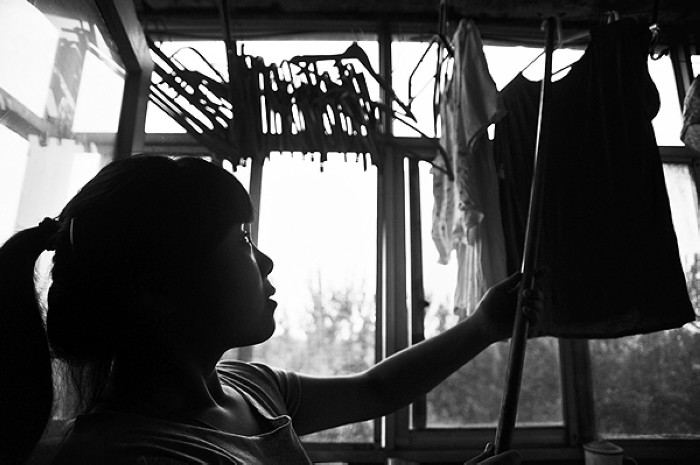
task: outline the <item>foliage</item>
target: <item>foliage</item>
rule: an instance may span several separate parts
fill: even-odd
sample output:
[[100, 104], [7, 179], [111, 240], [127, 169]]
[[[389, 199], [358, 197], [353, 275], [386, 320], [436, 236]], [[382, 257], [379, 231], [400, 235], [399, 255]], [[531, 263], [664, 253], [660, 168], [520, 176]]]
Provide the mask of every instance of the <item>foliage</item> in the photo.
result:
[[700, 407], [697, 396], [697, 388], [700, 384], [700, 333], [690, 325], [686, 328], [615, 339], [591, 341], [590, 345], [593, 364], [594, 395], [598, 430], [600, 434], [613, 436], [662, 434], [667, 435], [700, 435]]
[[[301, 373], [310, 374], [337, 375], [361, 372], [375, 363], [375, 311], [374, 298], [354, 289], [333, 290], [326, 295], [321, 290], [310, 288], [312, 304], [305, 315], [298, 315], [304, 321], [305, 339], [299, 339], [283, 327], [271, 341], [255, 348], [254, 358], [269, 364]], [[373, 438], [373, 423], [369, 421], [350, 425], [325, 431], [305, 437], [305, 441], [316, 442], [371, 442]]]
[[[591, 341], [590, 346], [593, 365], [593, 375], [597, 425], [600, 434], [614, 436], [641, 435], [669, 435], [673, 436], [700, 435], [700, 405], [696, 391], [700, 385], [700, 326], [696, 321], [687, 324], [682, 328], [616, 339]], [[685, 275], [690, 299], [697, 314], [700, 307], [700, 255], [696, 255], [694, 264]]]

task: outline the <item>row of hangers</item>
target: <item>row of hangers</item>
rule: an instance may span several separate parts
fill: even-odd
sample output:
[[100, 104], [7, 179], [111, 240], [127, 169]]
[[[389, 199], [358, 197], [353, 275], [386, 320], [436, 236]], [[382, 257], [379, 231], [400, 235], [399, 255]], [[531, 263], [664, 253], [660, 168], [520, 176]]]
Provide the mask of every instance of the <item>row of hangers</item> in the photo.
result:
[[[408, 102], [403, 102], [378, 72], [374, 70], [366, 53], [356, 42], [351, 45], [342, 53], [329, 55], [306, 55], [296, 56], [287, 61], [287, 65], [293, 65], [298, 68], [298, 72], [317, 76], [317, 81], [328, 78], [317, 72], [317, 62], [333, 61], [341, 72], [341, 63], [358, 62], [391, 100], [397, 104], [401, 111], [397, 111], [390, 105], [374, 102], [375, 108], [390, 115], [395, 120], [413, 129], [418, 134], [436, 146], [442, 156], [446, 158], [446, 153], [433, 137], [429, 137], [417, 127], [416, 118], [411, 109], [411, 105], [417, 96], [413, 92], [413, 82], [416, 72], [432, 49], [436, 47], [437, 53], [435, 73], [433, 77], [433, 121], [436, 131], [439, 113], [440, 95], [447, 81], [447, 66], [454, 55], [454, 49], [447, 35], [447, 0], [441, 0], [440, 5], [437, 32], [433, 34], [423, 53], [419, 58], [408, 79]], [[235, 68], [236, 59], [235, 44], [231, 39], [228, 18], [228, 2], [221, 1], [221, 10], [229, 67], [228, 80], [219, 74], [220, 82], [235, 82], [236, 77], [231, 74]], [[589, 34], [577, 34], [562, 40], [561, 22], [557, 20], [557, 48], [568, 43], [585, 37]], [[236, 98], [234, 86], [230, 86], [229, 102], [235, 103]], [[619, 19], [617, 12], [610, 12], [607, 17], [608, 22]], [[541, 54], [523, 69], [530, 67], [542, 54]]]
[[[414, 130], [422, 137], [430, 141], [445, 159], [446, 153], [439, 144], [425, 134], [417, 127], [415, 115], [411, 111], [410, 106], [401, 101], [390, 86], [384, 80], [381, 75], [374, 70], [366, 53], [355, 41], [343, 53], [330, 55], [310, 55], [296, 56], [285, 62], [286, 66], [293, 65], [300, 67], [299, 71], [309, 76], [315, 76], [315, 81], [320, 82], [324, 80], [329, 83], [327, 74], [318, 74], [316, 63], [323, 61], [334, 61], [341, 75], [341, 80], [349, 75], [357, 76], [353, 68], [344, 63], [350, 60], [359, 62], [376, 82], [389, 98], [401, 108], [402, 112], [396, 112], [390, 104], [383, 104], [379, 102], [371, 102], [371, 107], [390, 114], [393, 119], [406, 125]], [[235, 44], [231, 39], [230, 24], [228, 2], [224, 0], [220, 0], [219, 6], [230, 71], [234, 56]], [[355, 122], [360, 126], [365, 125], [366, 115], [358, 115], [354, 113], [349, 114], [351, 118], [359, 117], [360, 121]], [[234, 76], [229, 73], [229, 83], [234, 82]], [[361, 101], [365, 101], [367, 96], [363, 95], [359, 97]], [[362, 83], [364, 83], [364, 78], [359, 75]], [[452, 178], [452, 172], [448, 171], [448, 175]], [[346, 97], [353, 93], [348, 91]], [[372, 120], [373, 115], [369, 115]], [[372, 134], [367, 135], [372, 138]], [[373, 111], [370, 107], [369, 112]]]
[[[380, 102], [373, 102], [377, 107], [391, 115], [392, 119], [410, 128], [414, 131], [422, 138], [426, 140], [435, 148], [439, 151], [441, 157], [446, 159], [447, 155], [444, 149], [440, 144], [431, 137], [424, 133], [417, 125], [417, 120], [410, 107], [410, 99], [408, 104], [404, 103], [396, 94], [392, 87], [388, 85], [381, 75], [374, 70], [366, 53], [355, 41], [343, 53], [326, 55], [302, 55], [291, 58], [289, 62], [303, 68], [304, 70], [315, 69], [315, 64], [324, 61], [334, 61], [338, 67], [343, 62], [347, 60], [358, 61], [369, 74], [378, 84], [388, 97], [400, 107], [403, 112], [398, 112], [391, 108], [391, 106]], [[451, 179], [453, 176], [451, 170], [447, 168], [446, 173]], [[437, 169], [442, 169], [439, 165]]]

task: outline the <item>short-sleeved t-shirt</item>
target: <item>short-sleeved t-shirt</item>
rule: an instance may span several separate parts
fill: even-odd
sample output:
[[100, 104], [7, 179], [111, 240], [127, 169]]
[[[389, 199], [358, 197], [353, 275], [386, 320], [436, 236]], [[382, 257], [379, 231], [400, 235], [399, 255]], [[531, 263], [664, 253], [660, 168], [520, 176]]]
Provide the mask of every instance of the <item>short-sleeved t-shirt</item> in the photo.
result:
[[292, 419], [299, 402], [300, 385], [298, 376], [291, 372], [274, 369], [264, 365], [229, 361], [218, 363], [217, 369], [222, 383], [238, 391], [259, 414], [269, 422], [271, 429], [259, 435], [251, 436], [237, 435], [202, 425], [177, 422], [127, 413], [111, 411], [103, 411], [77, 416], [55, 461], [55, 465], [82, 463], [163, 465], [178, 464], [308, 464], [312, 463], [306, 454], [292, 425]]

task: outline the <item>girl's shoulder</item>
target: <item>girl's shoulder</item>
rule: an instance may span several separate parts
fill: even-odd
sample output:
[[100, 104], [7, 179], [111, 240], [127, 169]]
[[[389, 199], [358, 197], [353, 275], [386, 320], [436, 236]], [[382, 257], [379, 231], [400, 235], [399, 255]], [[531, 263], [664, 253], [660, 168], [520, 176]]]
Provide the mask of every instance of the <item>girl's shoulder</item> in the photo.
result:
[[217, 371], [223, 384], [237, 390], [250, 399], [266, 416], [275, 417], [282, 415], [293, 416], [298, 406], [300, 393], [300, 385], [299, 376], [294, 372], [271, 367], [265, 364], [253, 362], [244, 362], [233, 360], [222, 360], [217, 365]]

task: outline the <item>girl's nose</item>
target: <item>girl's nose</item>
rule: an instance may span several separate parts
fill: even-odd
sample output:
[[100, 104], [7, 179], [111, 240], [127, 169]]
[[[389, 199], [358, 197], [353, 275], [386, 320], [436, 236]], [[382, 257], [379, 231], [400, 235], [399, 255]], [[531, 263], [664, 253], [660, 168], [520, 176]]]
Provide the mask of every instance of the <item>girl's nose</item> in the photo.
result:
[[270, 274], [274, 266], [274, 263], [272, 259], [256, 247], [255, 246], [254, 251], [256, 260], [261, 273], [264, 277]]

